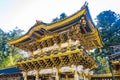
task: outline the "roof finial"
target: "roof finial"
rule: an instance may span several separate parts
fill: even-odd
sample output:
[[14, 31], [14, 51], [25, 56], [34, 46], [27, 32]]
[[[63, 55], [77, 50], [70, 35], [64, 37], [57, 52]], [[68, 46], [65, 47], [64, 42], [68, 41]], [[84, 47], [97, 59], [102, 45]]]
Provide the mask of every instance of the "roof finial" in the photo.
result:
[[88, 4], [87, 0], [86, 2], [85, 0], [84, 6], [87, 6]]
[[37, 25], [41, 24], [42, 21], [38, 20], [37, 19], [35, 25]]
[[86, 0], [85, 2], [81, 9], [86, 8], [84, 7], [88, 6], [88, 2]]

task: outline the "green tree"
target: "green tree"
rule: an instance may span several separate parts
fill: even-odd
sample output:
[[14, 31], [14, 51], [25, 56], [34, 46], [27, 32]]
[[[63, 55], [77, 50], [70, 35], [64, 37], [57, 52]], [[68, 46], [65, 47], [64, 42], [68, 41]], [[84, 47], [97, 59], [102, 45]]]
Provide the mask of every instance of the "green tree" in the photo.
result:
[[8, 40], [14, 39], [20, 37], [22, 34], [23, 30], [21, 30], [16, 27], [13, 31], [8, 32], [8, 33], [3, 31], [3, 30], [0, 29], [0, 65], [1, 63], [0, 68], [3, 68], [14, 65], [16, 61], [17, 62], [20, 58], [23, 58], [23, 54], [19, 53], [22, 52], [17, 48], [15, 48], [15, 47], [8, 44]]
[[96, 49], [94, 52], [94, 53], [91, 54], [92, 58], [93, 56], [96, 61], [98, 65], [98, 69], [97, 67], [94, 71], [96, 71], [94, 72], [100, 74], [104, 73], [108, 73], [110, 72], [109, 69], [106, 58], [107, 56], [112, 54], [113, 52], [113, 48], [112, 50], [111, 46], [118, 45], [120, 44], [120, 15], [115, 13], [116, 12], [114, 12], [110, 10], [106, 11], [104, 11], [99, 14], [98, 15], [96, 19], [97, 21], [97, 25], [96, 25], [98, 28], [99, 29], [102, 40], [104, 43], [103, 48], [102, 46], [102, 51], [101, 53], [99, 49]]
[[60, 20], [62, 20], [66, 18], [68, 16], [64, 13], [63, 13], [61, 14], [60, 15]]
[[57, 17], [52, 20], [52, 24], [54, 22], [58, 22], [57, 21], [65, 19], [67, 16], [65, 13], [61, 13], [58, 19], [58, 17]]
[[53, 23], [59, 21], [59, 18], [57, 17], [52, 20]]
[[105, 44], [105, 46], [108, 46], [120, 44], [120, 41], [118, 40], [120, 37], [120, 19], [119, 14], [117, 14], [114, 12], [110, 10], [106, 11], [104, 11], [99, 14], [96, 19], [97, 19], [97, 26], [99, 29], [102, 39]]

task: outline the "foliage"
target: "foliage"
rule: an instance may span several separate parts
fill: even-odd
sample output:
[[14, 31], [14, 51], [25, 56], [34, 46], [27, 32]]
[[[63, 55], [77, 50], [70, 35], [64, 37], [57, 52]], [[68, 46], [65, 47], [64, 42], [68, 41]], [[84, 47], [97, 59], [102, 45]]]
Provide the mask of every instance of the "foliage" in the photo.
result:
[[113, 53], [113, 49], [110, 47], [116, 45], [120, 45], [120, 15], [115, 13], [116, 12], [114, 12], [110, 10], [106, 11], [104, 11], [99, 14], [96, 19], [97, 21], [97, 25], [96, 25], [98, 28], [99, 29], [102, 40], [104, 43], [103, 48], [102, 46], [102, 51], [101, 53], [99, 49], [96, 49], [94, 52], [94, 53], [91, 54], [92, 58], [93, 56], [94, 58], [98, 64], [98, 68], [94, 70], [96, 74], [97, 73], [99, 74], [104, 73], [108, 73], [109, 71], [110, 73], [109, 68], [106, 58], [107, 56], [112, 54]]
[[17, 27], [12, 31], [8, 32], [4, 32], [4, 31], [0, 29], [0, 65], [1, 63], [0, 68], [3, 68], [8, 67], [14, 65], [16, 61], [19, 61], [17, 60], [23, 57], [23, 56], [24, 55], [20, 54], [20, 50], [19, 49], [12, 46], [8, 44], [8, 40], [14, 39], [19, 37], [20, 36], [21, 36], [23, 31], [19, 29]]
[[105, 44], [105, 46], [119, 45], [120, 43], [120, 39], [119, 41], [120, 37], [120, 19], [119, 14], [116, 14], [115, 12], [108, 10], [110, 11], [104, 11], [100, 13], [97, 17], [97, 27], [98, 27], [101, 34], [102, 39]]
[[60, 20], [59, 19], [57, 16], [56, 18], [54, 18], [52, 22], [56, 22]]
[[64, 19], [68, 16], [64, 13], [60, 14], [60, 20]]
[[67, 16], [65, 13], [61, 13], [60, 16], [60, 18], [57, 17], [52, 20], [52, 22], [57, 22], [57, 21], [65, 19]]

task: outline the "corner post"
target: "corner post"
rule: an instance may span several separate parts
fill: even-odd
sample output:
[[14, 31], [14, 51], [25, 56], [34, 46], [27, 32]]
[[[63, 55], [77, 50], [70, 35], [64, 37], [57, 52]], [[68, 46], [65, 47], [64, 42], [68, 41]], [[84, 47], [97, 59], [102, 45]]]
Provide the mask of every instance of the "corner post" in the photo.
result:
[[67, 73], [66, 72], [65, 78], [66, 76], [66, 80], [70, 80]]
[[25, 72], [24, 75], [24, 80], [27, 80], [28, 72]]
[[75, 70], [74, 73], [74, 80], [79, 80], [79, 76], [77, 70]]
[[55, 74], [55, 80], [59, 80], [59, 75], [58, 68]]
[[39, 71], [37, 69], [36, 74], [36, 80], [39, 80]]

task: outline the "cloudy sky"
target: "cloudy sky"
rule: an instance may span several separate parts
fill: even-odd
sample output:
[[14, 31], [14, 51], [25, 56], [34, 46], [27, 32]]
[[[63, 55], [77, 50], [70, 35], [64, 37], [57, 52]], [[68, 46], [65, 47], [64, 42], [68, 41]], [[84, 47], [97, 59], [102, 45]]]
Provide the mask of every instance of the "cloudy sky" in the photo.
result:
[[65, 12], [68, 16], [71, 15], [80, 9], [81, 7], [85, 2], [86, 1], [89, 3], [89, 7], [91, 15], [93, 19], [94, 20], [96, 16], [97, 15], [101, 12], [105, 10], [111, 10], [117, 12], [115, 13], [120, 13], [120, 0], [4, 0], [0, 0], [0, 28], [4, 30], [4, 31], [8, 31], [14, 29], [16, 26], [20, 28], [21, 29], [25, 30], [25, 33], [33, 24], [34, 26], [35, 20], [42, 20], [44, 22], [49, 23], [51, 22], [53, 18], [58, 17], [61, 13]]

